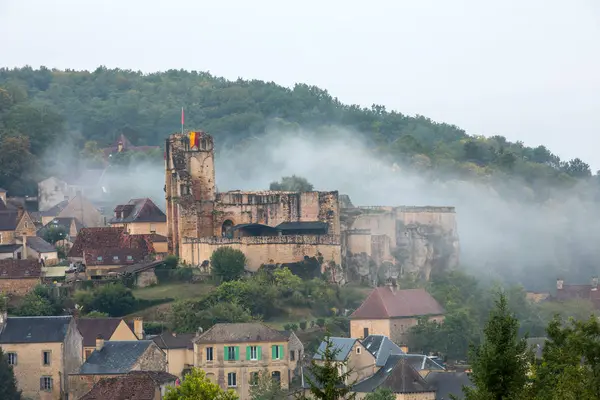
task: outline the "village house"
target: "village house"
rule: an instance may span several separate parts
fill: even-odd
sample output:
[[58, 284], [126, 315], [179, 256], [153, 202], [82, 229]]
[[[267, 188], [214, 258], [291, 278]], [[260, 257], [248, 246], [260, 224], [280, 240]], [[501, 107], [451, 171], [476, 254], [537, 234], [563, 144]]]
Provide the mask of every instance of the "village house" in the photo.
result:
[[127, 265], [117, 269], [115, 271], [118, 276], [129, 277], [133, 280], [133, 285], [138, 288], [146, 287], [158, 283], [158, 279], [155, 272], [157, 266], [163, 264], [162, 260], [154, 261], [144, 262], [132, 265]]
[[196, 334], [180, 334], [173, 332], [166, 332], [164, 333], [153, 337], [152, 340], [166, 353], [168, 364], [168, 373], [182, 377], [184, 372], [194, 366], [194, 349], [193, 340], [196, 336]]
[[93, 204], [83, 195], [79, 193], [69, 200], [63, 200], [47, 210], [40, 212], [41, 221], [44, 226], [56, 218], [76, 218], [84, 227], [101, 227], [106, 225], [106, 219], [99, 209]]
[[288, 342], [289, 360], [289, 368], [288, 370], [289, 376], [288, 378], [290, 382], [294, 377], [301, 375], [299, 367], [305, 355], [304, 350], [304, 345], [295, 333], [291, 331], [280, 330], [279, 332], [286, 337]]
[[14, 370], [18, 386], [23, 392], [23, 396], [27, 398], [45, 400], [63, 399], [69, 391], [67, 376], [71, 373], [77, 372], [81, 365], [82, 338], [72, 316], [30, 317], [8, 317], [4, 314], [0, 323], [0, 344]]
[[69, 398], [78, 399], [92, 389], [94, 385], [104, 378], [112, 378], [125, 375], [133, 371], [158, 371], [167, 372], [167, 361], [165, 353], [151, 340], [106, 341], [100, 334], [96, 341], [96, 348], [81, 366], [80, 370], [69, 375]]
[[[143, 323], [141, 319], [135, 320], [133, 329], [121, 318], [110, 318], [76, 318], [77, 326], [83, 338], [83, 343], [82, 358], [84, 362], [93, 352], [96, 348], [96, 340], [99, 335], [103, 337], [108, 341], [135, 341], [143, 338]], [[137, 334], [133, 331], [137, 328]]]
[[64, 237], [56, 242], [56, 246], [63, 246], [69, 249], [72, 245], [77, 236], [78, 232], [85, 226], [76, 218], [72, 217], [56, 217], [53, 218], [37, 231], [37, 236], [43, 238], [52, 231], [64, 233]]
[[177, 377], [169, 373], [158, 371], [132, 371], [125, 375], [111, 378], [103, 378], [94, 385], [91, 390], [77, 400], [98, 400], [115, 399], [150, 400], [161, 400], [167, 392], [168, 387], [176, 385]]
[[129, 265], [134, 265], [141, 262], [146, 259], [149, 255], [146, 250], [139, 248], [103, 248], [101, 249], [96, 249], [84, 250], [84, 263], [86, 266], [86, 274], [88, 279], [100, 279], [107, 276], [112, 272], [116, 273], [121, 267]]
[[36, 226], [28, 211], [21, 205], [16, 207], [12, 206], [7, 203], [6, 192], [2, 189], [0, 192], [0, 244], [15, 244], [15, 239], [24, 236], [33, 236], [36, 232]]
[[397, 344], [406, 344], [407, 336], [410, 328], [417, 325], [420, 318], [427, 318], [432, 321], [443, 322], [445, 312], [441, 305], [428, 293], [423, 289], [409, 289], [401, 290], [397, 288], [395, 281], [390, 281], [387, 286], [375, 288], [358, 308], [350, 315], [350, 337], [364, 338], [372, 334], [377, 334], [389, 337]]
[[23, 248], [22, 244], [0, 244], [0, 260], [7, 259], [19, 259], [22, 253], [23, 249]]
[[[347, 385], [361, 381], [373, 375], [376, 370], [376, 357], [366, 349], [364, 345], [357, 338], [351, 338], [331, 337], [332, 350], [335, 354], [334, 359], [339, 369], [341, 375], [348, 374], [345, 384]], [[322, 342], [313, 357], [314, 360], [323, 361], [323, 355], [326, 349], [326, 343]]]
[[148, 198], [140, 198], [138, 199], [132, 199], [126, 204], [116, 206], [114, 210], [114, 216], [109, 222], [110, 226], [117, 227], [123, 227], [129, 234], [158, 234], [166, 237], [167, 232], [166, 215], [154, 202]]
[[42, 273], [41, 266], [38, 260], [8, 259], [2, 259], [0, 262], [0, 293], [17, 296], [23, 296], [32, 291], [35, 287], [41, 283], [41, 279]]
[[38, 206], [40, 211], [46, 211], [58, 204], [66, 199], [71, 200], [79, 194], [84, 195], [89, 198], [101, 195], [102, 191], [102, 181], [105, 171], [104, 169], [85, 169], [69, 175], [61, 177], [52, 176], [39, 182], [38, 185]]
[[205, 371], [208, 379], [219, 384], [220, 388], [236, 390], [241, 400], [248, 400], [250, 387], [258, 378], [260, 373], [265, 371], [285, 389], [289, 389], [290, 363], [288, 338], [276, 330], [272, 329], [261, 323], [234, 323], [228, 324], [218, 323], [194, 339], [194, 365]]
[[592, 277], [590, 284], [564, 284], [564, 279], [557, 279], [557, 287], [555, 296], [551, 296], [548, 300], [554, 301], [583, 300], [587, 300], [593, 303], [595, 308], [600, 309], [600, 291], [598, 287], [598, 277]]
[[29, 258], [37, 260], [41, 260], [44, 266], [50, 266], [58, 263], [58, 255], [56, 247], [46, 241], [42, 238], [37, 236], [23, 236], [25, 237], [15, 239], [15, 243], [24, 245], [21, 251], [21, 258], [25, 259]]
[[105, 161], [108, 161], [110, 157], [119, 153], [126, 152], [139, 152], [160, 151], [160, 146], [134, 146], [124, 134], [120, 134], [112, 145], [106, 148], [102, 149], [103, 156]]

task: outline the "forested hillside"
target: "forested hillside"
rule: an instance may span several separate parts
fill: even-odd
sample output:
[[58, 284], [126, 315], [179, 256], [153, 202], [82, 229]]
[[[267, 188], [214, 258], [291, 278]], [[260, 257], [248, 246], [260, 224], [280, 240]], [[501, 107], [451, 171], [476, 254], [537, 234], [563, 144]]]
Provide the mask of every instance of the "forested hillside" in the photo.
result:
[[[279, 131], [291, 133], [300, 127], [325, 135], [329, 126], [344, 127], [357, 131], [378, 157], [389, 157], [390, 161], [414, 166], [441, 175], [451, 174], [470, 179], [479, 179], [495, 175], [519, 177], [532, 188], [572, 185], [575, 178], [591, 176], [589, 166], [578, 159], [565, 162], [543, 146], [531, 148], [519, 143], [511, 143], [501, 136], [487, 138], [469, 135], [456, 126], [432, 121], [424, 116], [407, 116], [379, 105], [368, 108], [342, 104], [325, 90], [301, 83], [290, 90], [271, 82], [238, 80], [228, 81], [203, 72], [176, 70], [151, 74], [101, 67], [92, 72], [67, 70], [0, 69], [0, 186], [7, 186], [14, 194], [33, 193], [32, 181], [52, 171], [52, 163], [59, 160], [63, 146], [72, 145], [79, 151], [86, 146], [93, 150], [111, 143], [123, 132], [135, 145], [160, 145], [167, 134], [179, 129], [181, 106], [186, 108], [186, 126], [206, 130], [216, 137], [218, 148], [225, 148], [259, 137], [270, 127], [286, 128]], [[78, 160], [68, 160], [73, 166]]]

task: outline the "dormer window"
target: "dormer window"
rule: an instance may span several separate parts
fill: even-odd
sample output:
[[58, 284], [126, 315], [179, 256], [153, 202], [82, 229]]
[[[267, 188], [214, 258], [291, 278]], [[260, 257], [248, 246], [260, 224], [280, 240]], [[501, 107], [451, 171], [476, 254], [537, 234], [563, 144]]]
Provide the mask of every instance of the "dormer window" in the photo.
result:
[[103, 259], [103, 257], [102, 256], [98, 256], [97, 259], [97, 261], [102, 261]]
[[113, 261], [119, 261], [119, 256], [113, 256]]
[[133, 261], [133, 257], [130, 255], [127, 256], [127, 261]]

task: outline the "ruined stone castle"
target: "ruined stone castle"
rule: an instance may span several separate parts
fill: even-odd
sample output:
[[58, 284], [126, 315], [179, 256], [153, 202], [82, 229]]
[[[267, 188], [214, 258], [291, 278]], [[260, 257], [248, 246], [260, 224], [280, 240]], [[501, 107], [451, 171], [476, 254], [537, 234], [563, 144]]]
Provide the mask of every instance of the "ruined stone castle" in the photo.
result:
[[217, 192], [215, 182], [214, 151], [213, 137], [203, 132], [174, 133], [166, 140], [165, 163], [165, 192], [169, 251], [192, 265], [207, 266], [213, 252], [220, 247], [227, 246], [241, 250], [247, 258], [247, 270], [256, 271], [262, 264], [279, 264], [294, 263], [313, 258], [322, 260], [323, 268], [330, 267], [337, 271], [337, 281], [362, 280], [374, 282], [380, 277], [397, 277], [410, 273], [428, 279], [431, 271], [452, 268], [458, 264], [459, 248], [454, 207], [355, 207], [347, 196], [339, 195], [337, 191], [288, 192], [284, 191], [239, 191]]

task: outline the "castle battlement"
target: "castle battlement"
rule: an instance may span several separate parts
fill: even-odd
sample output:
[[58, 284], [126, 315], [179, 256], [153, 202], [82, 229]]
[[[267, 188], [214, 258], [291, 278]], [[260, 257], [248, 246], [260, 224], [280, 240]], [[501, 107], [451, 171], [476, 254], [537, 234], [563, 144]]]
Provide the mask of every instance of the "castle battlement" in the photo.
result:
[[214, 245], [232, 245], [236, 244], [247, 245], [284, 244], [311, 245], [340, 245], [340, 235], [284, 235], [280, 236], [251, 236], [235, 238], [216, 237], [184, 238], [184, 244], [191, 244], [196, 243]]

